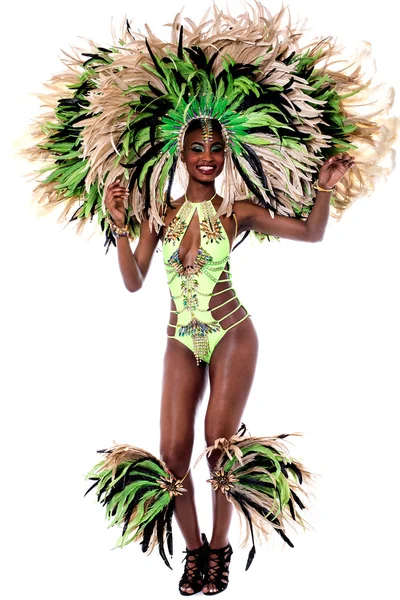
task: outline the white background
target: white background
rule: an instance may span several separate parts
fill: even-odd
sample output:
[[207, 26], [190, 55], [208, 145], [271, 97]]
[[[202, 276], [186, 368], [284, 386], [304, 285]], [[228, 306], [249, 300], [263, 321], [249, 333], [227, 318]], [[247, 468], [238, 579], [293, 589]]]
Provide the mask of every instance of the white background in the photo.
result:
[[[62, 229], [51, 213], [42, 217], [31, 203], [32, 183], [24, 176], [32, 167], [16, 155], [25, 144], [27, 127], [40, 110], [40, 102], [34, 95], [51, 74], [62, 70], [61, 51], [89, 36], [102, 46], [111, 43], [110, 18], [118, 26], [126, 14], [136, 30], [148, 22], [165, 37], [168, 32], [159, 28], [181, 8], [180, 1], [135, 3], [118, 0], [102, 5], [91, 0], [60, 3], [38, 0], [30, 4], [10, 4], [3, 24], [2, 159], [2, 285], [3, 392], [2, 445], [3, 449], [2, 546], [6, 554], [2, 582], [7, 600], [29, 598], [52, 599], [138, 597], [146, 593], [178, 598], [177, 585], [183, 567], [180, 563], [184, 542], [176, 526], [174, 571], [168, 571], [156, 553], [146, 558], [136, 545], [111, 552], [119, 532], [107, 529], [102, 508], [90, 497], [82, 498], [87, 486], [83, 476], [99, 458], [94, 451], [115, 442], [136, 444], [158, 454], [158, 418], [166, 324], [168, 317], [168, 291], [160, 253], [155, 255], [145, 286], [139, 294], [131, 295], [122, 286], [114, 250], [104, 255], [102, 236], [77, 237], [71, 228]], [[277, 538], [259, 548], [250, 572], [244, 573], [246, 552], [238, 550], [239, 530], [235, 519], [230, 533], [234, 552], [231, 581], [224, 598], [243, 598], [243, 593], [313, 600], [392, 597], [397, 588], [394, 547], [399, 535], [396, 406], [399, 398], [398, 367], [399, 316], [398, 267], [398, 203], [399, 175], [397, 171], [371, 197], [357, 202], [339, 223], [331, 223], [322, 244], [247, 242], [232, 254], [234, 285], [254, 320], [260, 339], [258, 370], [244, 419], [253, 436], [299, 431], [305, 434], [291, 450], [319, 475], [309, 520], [315, 530], [294, 536], [295, 549], [283, 548]], [[303, 0], [290, 3], [294, 19], [308, 17], [308, 24], [318, 35], [332, 35], [357, 45], [365, 39], [371, 41], [380, 79], [398, 88], [397, 25], [389, 0], [374, 3], [340, 0], [330, 3]], [[194, 471], [202, 532], [211, 533], [210, 490], [204, 465]], [[194, 458], [202, 451], [204, 402], [199, 415]], [[185, 13], [196, 20], [207, 6], [188, 0]], [[270, 2], [269, 9], [275, 13], [280, 3]]]

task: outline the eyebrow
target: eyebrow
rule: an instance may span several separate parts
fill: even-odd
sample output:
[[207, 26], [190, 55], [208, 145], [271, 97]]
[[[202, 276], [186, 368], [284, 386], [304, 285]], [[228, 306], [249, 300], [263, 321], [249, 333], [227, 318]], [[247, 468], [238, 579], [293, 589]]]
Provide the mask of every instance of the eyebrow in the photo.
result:
[[[196, 145], [204, 145], [204, 142], [202, 141], [195, 141], [191, 143], [191, 146]], [[212, 146], [218, 144], [222, 146], [224, 144], [220, 141], [216, 141], [211, 143]]]

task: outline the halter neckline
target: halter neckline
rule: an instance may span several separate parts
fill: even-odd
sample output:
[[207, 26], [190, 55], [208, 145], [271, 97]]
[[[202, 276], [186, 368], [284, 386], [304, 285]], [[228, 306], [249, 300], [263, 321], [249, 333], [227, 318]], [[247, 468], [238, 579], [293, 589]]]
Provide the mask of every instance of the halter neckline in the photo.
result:
[[189, 200], [188, 199], [186, 193], [185, 194], [185, 202], [187, 202], [189, 204], [194, 205], [206, 203], [210, 203], [215, 198], [217, 194], [215, 192], [214, 194], [210, 199], [199, 202], [192, 202]]

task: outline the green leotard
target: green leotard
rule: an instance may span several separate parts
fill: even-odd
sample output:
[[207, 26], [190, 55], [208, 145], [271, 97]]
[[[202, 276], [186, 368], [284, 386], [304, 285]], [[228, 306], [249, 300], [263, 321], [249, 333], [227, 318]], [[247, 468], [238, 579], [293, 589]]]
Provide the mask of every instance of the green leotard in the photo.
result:
[[[201, 360], [209, 363], [214, 349], [227, 331], [250, 316], [245, 307], [246, 315], [225, 329], [220, 324], [242, 306], [232, 286], [229, 268], [230, 252], [230, 244], [228, 236], [219, 218], [213, 223], [211, 218], [216, 212], [211, 200], [195, 203], [186, 200], [167, 228], [163, 242], [163, 253], [169, 288], [176, 307], [177, 324], [168, 324], [175, 329], [174, 335], [168, 337], [176, 339], [188, 347], [194, 353], [198, 366]], [[196, 209], [198, 213], [200, 228], [200, 246], [193, 265], [183, 266], [179, 256], [179, 247]], [[212, 297], [223, 293], [231, 289], [234, 295], [224, 302], [210, 308], [209, 304]], [[221, 319], [215, 319], [211, 313], [235, 300], [236, 306], [225, 314]], [[215, 286], [220, 282], [227, 282], [226, 288], [214, 293]], [[222, 273], [226, 273], [225, 278], [219, 279]]]

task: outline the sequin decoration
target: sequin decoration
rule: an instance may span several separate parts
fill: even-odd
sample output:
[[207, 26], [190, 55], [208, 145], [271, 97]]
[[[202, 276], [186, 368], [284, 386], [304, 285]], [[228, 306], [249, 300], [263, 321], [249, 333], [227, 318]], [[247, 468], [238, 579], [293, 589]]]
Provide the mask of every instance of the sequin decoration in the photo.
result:
[[[182, 322], [179, 317], [174, 327], [176, 336], [191, 339], [183, 342], [193, 350], [197, 364], [206, 359], [210, 352], [209, 334], [220, 332], [222, 328], [218, 321], [214, 319], [208, 306], [204, 308], [201, 296], [211, 296], [212, 292], [205, 294], [200, 292], [199, 287], [203, 275], [216, 284], [219, 280], [219, 275], [229, 260], [229, 252], [225, 257], [218, 260], [202, 246], [212, 241], [218, 243], [222, 240], [227, 240], [223, 227], [219, 219], [213, 220], [215, 210], [212, 203], [212, 199], [199, 203], [190, 203], [187, 199], [167, 228], [164, 240], [165, 244], [171, 242], [173, 246], [182, 239], [195, 210], [198, 210], [201, 243], [192, 265], [183, 265], [179, 255], [179, 248], [166, 251], [168, 258], [164, 262], [167, 273], [169, 286], [174, 279], [179, 279], [179, 292], [175, 289], [173, 298], [181, 298], [181, 303], [173, 312], [178, 315], [185, 315]], [[208, 320], [204, 313], [209, 313]], [[227, 244], [229, 249], [229, 240]]]
[[208, 333], [220, 331], [220, 326], [218, 322], [214, 321], [210, 323], [205, 323], [194, 317], [187, 325], [181, 325], [178, 331], [178, 335], [182, 337], [188, 335], [192, 336], [193, 346], [193, 351], [195, 355], [197, 365], [206, 357], [210, 350], [209, 346]]
[[181, 261], [179, 257], [179, 249], [173, 252], [169, 259], [165, 264], [171, 268], [180, 275], [188, 275], [189, 270], [193, 275], [198, 274], [207, 264], [211, 264], [213, 260], [212, 256], [208, 252], [202, 248], [198, 248], [198, 253], [195, 260], [193, 265], [189, 265], [186, 267], [183, 266]]
[[210, 207], [209, 203], [205, 202], [203, 206], [205, 217], [200, 223], [200, 229], [203, 234], [203, 238], [206, 238], [206, 243], [212, 242], [215, 240], [218, 244], [223, 238], [223, 232], [222, 225], [219, 219], [213, 222], [212, 218], [213, 216]]
[[223, 234], [221, 226], [219, 222], [218, 222], [213, 225], [207, 220], [203, 220], [200, 224], [200, 228], [203, 233], [203, 238], [207, 238], [206, 243], [210, 241], [213, 242], [214, 240], [218, 243], [219, 241], [223, 239]]
[[174, 246], [176, 242], [179, 241], [186, 228], [186, 224], [180, 216], [176, 216], [171, 222], [165, 234], [164, 243], [168, 243], [172, 242]]
[[180, 241], [186, 229], [187, 225], [187, 221], [192, 209], [189, 203], [185, 202], [181, 207], [179, 213], [172, 220], [167, 228], [164, 239], [164, 243], [171, 243], [175, 246], [175, 243]]

